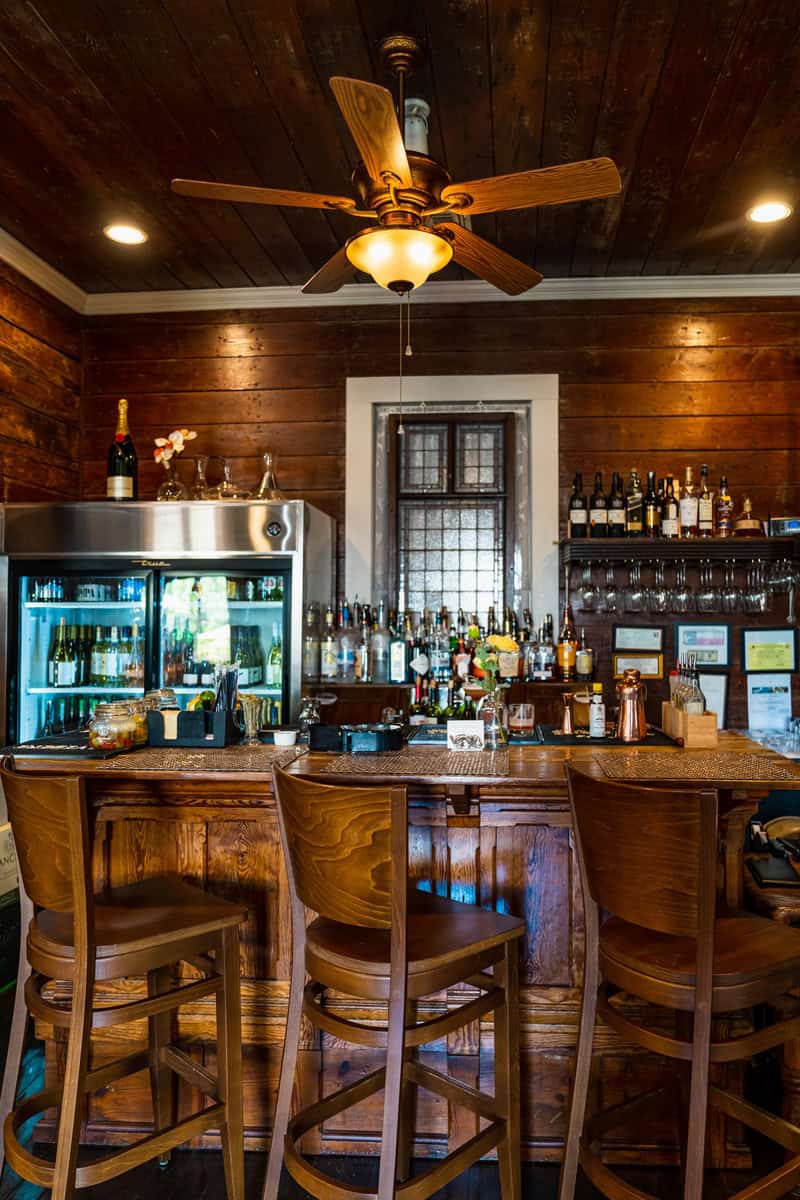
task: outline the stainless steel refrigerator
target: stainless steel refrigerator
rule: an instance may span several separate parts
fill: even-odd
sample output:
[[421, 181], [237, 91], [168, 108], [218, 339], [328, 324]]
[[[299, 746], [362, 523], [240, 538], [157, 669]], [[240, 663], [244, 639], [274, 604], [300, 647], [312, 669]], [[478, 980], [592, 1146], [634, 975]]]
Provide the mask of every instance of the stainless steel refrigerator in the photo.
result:
[[164, 502], [0, 505], [0, 679], [0, 734], [8, 745], [82, 726], [99, 700], [140, 695], [153, 687], [172, 686], [182, 705], [213, 684], [213, 666], [238, 659], [242, 664], [240, 686], [264, 696], [264, 722], [292, 719], [300, 700], [303, 614], [308, 603], [326, 604], [333, 596], [334, 520], [305, 502]]

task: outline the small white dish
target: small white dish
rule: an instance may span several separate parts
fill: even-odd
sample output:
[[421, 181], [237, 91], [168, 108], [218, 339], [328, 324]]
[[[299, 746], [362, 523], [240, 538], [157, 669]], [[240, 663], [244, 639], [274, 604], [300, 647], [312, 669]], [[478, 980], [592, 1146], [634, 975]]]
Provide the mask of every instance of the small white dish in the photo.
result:
[[297, 734], [297, 730], [282, 730], [276, 729], [273, 734], [275, 746], [292, 746], [296, 744]]

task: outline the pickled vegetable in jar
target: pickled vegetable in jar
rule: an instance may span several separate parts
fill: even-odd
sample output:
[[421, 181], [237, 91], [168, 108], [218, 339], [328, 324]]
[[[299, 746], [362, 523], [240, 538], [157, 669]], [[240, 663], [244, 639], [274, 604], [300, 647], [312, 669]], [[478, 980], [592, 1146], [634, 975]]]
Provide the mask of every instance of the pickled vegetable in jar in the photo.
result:
[[128, 703], [115, 703], [97, 704], [89, 728], [89, 745], [91, 749], [106, 750], [125, 750], [133, 748], [135, 741], [136, 728], [133, 716]]

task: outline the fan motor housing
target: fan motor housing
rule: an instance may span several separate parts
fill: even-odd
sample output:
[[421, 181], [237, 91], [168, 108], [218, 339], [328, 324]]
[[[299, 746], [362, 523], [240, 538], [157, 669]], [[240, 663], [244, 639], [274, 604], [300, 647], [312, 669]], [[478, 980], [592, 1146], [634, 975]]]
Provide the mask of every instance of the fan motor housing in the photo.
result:
[[[442, 189], [451, 183], [451, 177], [442, 165], [428, 155], [408, 151], [407, 155], [414, 185], [412, 189], [396, 188], [394, 204], [388, 187], [370, 178], [362, 161], [357, 165], [351, 177], [353, 186], [359, 198], [361, 207], [374, 210], [385, 223], [418, 223], [422, 218], [424, 210], [439, 204]], [[401, 220], [391, 221], [395, 211]]]

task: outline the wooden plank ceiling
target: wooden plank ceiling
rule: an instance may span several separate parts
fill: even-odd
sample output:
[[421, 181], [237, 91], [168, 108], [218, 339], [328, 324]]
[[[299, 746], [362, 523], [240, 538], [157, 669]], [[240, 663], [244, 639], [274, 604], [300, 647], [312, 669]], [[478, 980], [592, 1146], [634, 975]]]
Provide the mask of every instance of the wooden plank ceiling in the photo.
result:
[[[357, 226], [346, 216], [184, 200], [168, 190], [172, 175], [347, 193], [355, 153], [326, 82], [335, 72], [387, 83], [375, 50], [380, 37], [398, 28], [424, 36], [427, 59], [408, 89], [431, 103], [431, 150], [457, 180], [611, 154], [622, 171], [623, 194], [614, 199], [474, 218], [474, 228], [550, 276], [792, 272], [800, 269], [800, 214], [776, 227], [758, 229], [743, 219], [752, 198], [772, 188], [800, 202], [800, 33], [795, 0], [388, 0], [0, 0], [0, 225], [89, 292], [303, 283]], [[150, 232], [148, 245], [133, 250], [108, 243], [101, 228], [119, 216], [136, 221]]]

